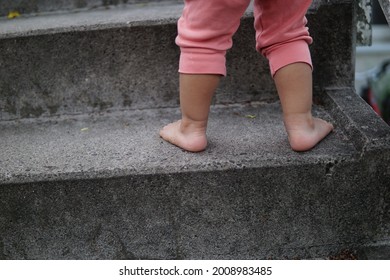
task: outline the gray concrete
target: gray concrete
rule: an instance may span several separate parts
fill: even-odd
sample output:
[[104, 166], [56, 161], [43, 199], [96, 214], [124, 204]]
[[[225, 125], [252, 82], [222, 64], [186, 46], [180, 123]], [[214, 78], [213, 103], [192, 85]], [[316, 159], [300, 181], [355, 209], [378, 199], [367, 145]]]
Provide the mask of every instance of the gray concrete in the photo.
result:
[[[179, 51], [174, 42], [176, 34], [176, 21], [182, 9], [182, 5], [152, 7], [128, 10], [119, 10], [103, 12], [93, 12], [56, 17], [25, 19], [17, 28], [11, 25], [2, 25], [3, 40], [0, 46], [0, 57], [1, 73], [0, 89], [3, 93], [0, 98], [1, 119], [9, 119], [95, 112], [103, 112], [109, 110], [136, 109], [162, 107], [176, 107], [178, 103], [178, 76], [177, 72]], [[274, 98], [274, 88], [265, 61], [254, 50], [254, 37], [251, 19], [247, 18], [238, 36], [242, 39], [236, 44], [235, 51], [229, 54], [229, 66], [231, 74], [219, 91], [225, 93], [229, 89], [229, 94], [223, 94], [217, 103], [229, 103], [250, 100], [255, 96], [261, 96], [265, 99]], [[253, 65], [249, 65], [239, 57], [242, 51], [247, 52], [246, 59], [254, 61]], [[254, 80], [248, 76], [248, 71], [258, 71], [258, 79]], [[53, 23], [51, 29], [44, 28], [46, 21]], [[73, 53], [78, 53], [77, 60]]]
[[169, 109], [133, 111], [100, 116], [92, 115], [33, 122], [26, 120], [18, 122], [3, 122], [1, 126], [1, 167], [0, 230], [2, 259], [122, 259], [155, 258], [159, 259], [300, 258], [325, 258], [344, 248], [356, 248], [388, 240], [390, 220], [388, 213], [390, 168], [390, 128], [380, 121], [368, 107], [351, 91], [329, 91], [324, 96], [324, 107], [315, 106], [316, 114], [336, 124], [336, 131], [309, 153], [297, 153], [290, 151], [283, 127], [278, 103], [223, 106], [212, 107], [209, 135], [210, 143], [207, 151], [197, 154], [184, 152], [160, 140], [156, 132], [162, 125], [178, 117], [178, 111]]
[[[331, 161], [331, 155], [348, 155], [356, 151], [350, 141], [343, 140], [343, 131], [334, 134], [318, 149], [304, 156], [290, 151], [284, 130], [279, 107], [277, 103], [250, 106], [236, 105], [214, 107], [210, 127], [210, 145], [208, 151], [197, 155], [182, 152], [176, 148], [166, 144], [158, 137], [158, 132], [161, 127], [179, 117], [178, 109], [140, 110], [111, 114], [60, 118], [48, 121], [32, 122], [28, 120], [20, 122], [5, 122], [0, 126], [2, 133], [0, 139], [2, 146], [0, 153], [1, 183], [21, 183], [38, 181], [103, 178], [142, 174], [176, 173], [187, 170], [208, 171], [245, 167], [250, 168], [257, 166], [260, 162], [267, 165], [284, 165], [290, 161]], [[317, 112], [329, 120], [330, 118], [322, 109]], [[256, 116], [253, 120], [246, 115]], [[81, 130], [88, 127], [87, 131]]]
[[390, 258], [390, 242], [380, 242], [382, 243], [374, 244], [371, 246], [367, 246], [363, 248], [357, 249], [356, 252], [359, 258], [359, 259], [376, 260], [389, 260]]
[[371, 45], [372, 41], [372, 30], [371, 26], [372, 22], [372, 15], [373, 5], [372, 0], [358, 0], [357, 3], [357, 45], [363, 46], [367, 46]]
[[21, 18], [14, 20], [0, 19], [0, 39], [29, 37], [33, 36], [72, 33], [101, 30], [107, 30], [137, 26], [153, 25], [161, 25], [162, 23], [175, 24], [177, 19], [180, 15], [184, 4], [171, 4], [159, 5], [138, 6], [114, 7], [110, 9], [85, 11], [83, 12], [66, 14], [49, 14], [36, 17], [31, 17]]
[[390, 0], [378, 0], [383, 10], [385, 16], [390, 26]]
[[96, 9], [107, 9], [118, 6], [121, 7], [131, 4], [132, 5], [136, 4], [141, 5], [152, 3], [155, 3], [160, 5], [168, 2], [172, 3], [174, 2], [178, 3], [183, 1], [180, 0], [2, 0], [0, 3], [0, 17], [8, 15], [9, 12], [18, 11], [22, 16], [29, 15], [36, 15], [44, 13], [57, 12], [63, 12]]
[[[0, 119], [5, 120], [79, 114], [83, 113], [112, 111], [130, 109], [176, 107], [178, 103], [178, 81], [177, 72], [179, 51], [174, 42], [176, 34], [176, 21], [181, 9], [181, 5], [169, 5], [162, 7], [150, 7], [134, 10], [124, 10], [97, 12], [38, 18], [23, 19], [18, 26], [0, 24], [0, 77]], [[315, 1], [309, 12], [310, 30], [316, 42], [312, 45], [313, 62], [315, 67], [314, 78], [316, 87], [331, 86], [352, 86], [354, 78], [353, 72], [354, 50], [353, 46], [354, 34], [349, 28], [338, 29], [338, 25], [349, 26], [354, 18], [353, 9], [346, 3], [341, 3], [336, 7], [327, 2]], [[266, 61], [255, 50], [253, 19], [247, 15], [242, 21], [241, 27], [234, 39], [234, 46], [227, 56], [228, 77], [224, 80], [215, 98], [215, 104], [221, 104], [251, 101], [261, 101], [276, 100], [275, 90]], [[341, 19], [336, 22], [328, 16], [332, 14]], [[338, 30], [338, 40], [334, 40], [334, 30]], [[45, 22], [50, 22], [49, 28], [45, 27]], [[349, 6], [349, 11], [342, 7]], [[327, 49], [323, 51], [325, 44]]]
[[118, 12], [118, 17], [128, 17], [127, 21], [101, 22], [94, 16], [86, 23], [62, 19], [55, 29], [45, 29], [37, 22], [15, 31], [9, 26], [1, 31], [0, 52], [0, 227], [0, 259], [203, 259], [326, 258], [346, 249], [365, 252], [364, 258], [376, 258], [368, 250], [378, 244], [389, 245], [390, 227], [390, 129], [353, 91], [356, 8], [356, 1], [318, 1], [313, 3], [308, 15], [315, 43], [311, 46], [314, 65], [315, 102], [314, 113], [335, 124], [335, 131], [310, 152], [296, 153], [290, 150], [282, 122], [280, 108], [265, 60], [255, 53], [251, 17], [245, 17], [235, 39], [235, 47], [228, 55], [228, 74], [216, 95], [210, 121], [208, 150], [198, 154], [187, 153], [162, 141], [158, 136], [159, 127], [178, 118], [176, 70], [178, 51], [173, 42], [175, 35], [175, 6], [162, 8], [158, 18], [150, 7], [142, 10], [148, 21], [128, 11]]
[[[167, 3], [183, 3], [183, 0], [4, 0], [0, 2], [0, 16], [6, 16], [9, 12], [18, 11], [23, 16], [39, 15], [51, 13], [78, 12], [80, 11], [101, 9], [111, 9], [115, 7], [126, 8], [133, 8], [139, 5], [151, 4], [163, 5]], [[363, 46], [370, 45], [371, 41], [371, 28], [372, 0], [358, 0], [358, 19], [357, 24], [358, 44]]]

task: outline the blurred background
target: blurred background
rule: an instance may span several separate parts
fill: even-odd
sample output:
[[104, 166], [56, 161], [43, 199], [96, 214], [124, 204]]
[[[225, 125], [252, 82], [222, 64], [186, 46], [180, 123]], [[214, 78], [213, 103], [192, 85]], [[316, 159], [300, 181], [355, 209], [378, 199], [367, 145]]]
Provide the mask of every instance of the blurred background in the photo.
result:
[[372, 46], [367, 46], [357, 47], [356, 52], [356, 67], [355, 84], [356, 92], [367, 101], [376, 112], [390, 125], [390, 27], [377, 0], [373, 0], [372, 35]]

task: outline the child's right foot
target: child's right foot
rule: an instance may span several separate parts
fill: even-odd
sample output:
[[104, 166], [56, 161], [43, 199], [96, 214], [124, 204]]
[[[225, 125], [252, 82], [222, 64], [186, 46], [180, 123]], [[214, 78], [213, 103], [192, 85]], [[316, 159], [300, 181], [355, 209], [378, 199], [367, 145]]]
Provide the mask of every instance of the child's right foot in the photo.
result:
[[311, 117], [311, 114], [302, 114], [298, 115], [292, 116], [287, 116], [284, 120], [291, 148], [295, 151], [300, 152], [307, 151], [311, 149], [315, 146], [329, 134], [333, 129], [333, 125], [321, 119]]
[[206, 131], [202, 128], [186, 127], [185, 128], [180, 119], [179, 121], [169, 124], [160, 130], [160, 135], [164, 140], [185, 150], [191, 152], [200, 152], [206, 149], [207, 145]]

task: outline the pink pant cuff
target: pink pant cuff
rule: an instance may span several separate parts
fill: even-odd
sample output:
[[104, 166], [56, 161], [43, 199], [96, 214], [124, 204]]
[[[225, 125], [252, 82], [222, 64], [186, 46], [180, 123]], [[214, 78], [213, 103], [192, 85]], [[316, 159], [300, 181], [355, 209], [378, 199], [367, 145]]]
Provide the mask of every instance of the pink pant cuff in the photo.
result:
[[311, 57], [309, 49], [308, 44], [305, 40], [299, 40], [297, 41], [289, 42], [276, 47], [266, 55], [269, 61], [272, 76], [274, 76], [277, 71], [282, 68], [290, 64], [301, 62], [309, 64], [313, 69]]
[[221, 75], [226, 76], [226, 69], [225, 62], [226, 64], [225, 52], [201, 53], [197, 53], [187, 52], [182, 50], [180, 57], [179, 68], [179, 72], [185, 74], [217, 74]]

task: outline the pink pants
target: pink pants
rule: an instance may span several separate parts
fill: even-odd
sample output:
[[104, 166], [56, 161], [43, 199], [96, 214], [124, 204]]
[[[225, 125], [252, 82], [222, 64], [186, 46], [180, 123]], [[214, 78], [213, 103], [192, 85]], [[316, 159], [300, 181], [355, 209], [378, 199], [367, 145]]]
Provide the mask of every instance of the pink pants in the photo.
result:
[[[232, 47], [232, 37], [239, 27], [241, 18], [249, 4], [251, 0], [185, 0], [185, 6], [181, 17], [178, 22], [178, 35], [175, 42], [181, 49], [179, 72], [190, 74], [217, 74], [226, 75], [225, 59], [226, 51]], [[254, 0], [254, 10], [256, 37], [256, 49], [269, 60], [270, 67], [272, 76], [281, 68], [291, 63], [302, 62], [312, 65], [308, 45], [313, 43], [306, 26], [307, 22], [305, 15], [311, 3], [311, 0]]]

